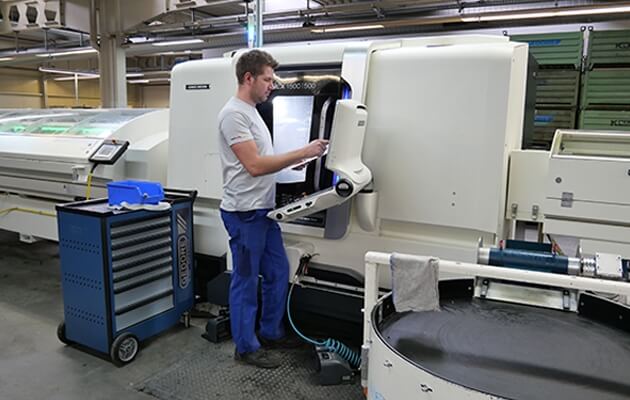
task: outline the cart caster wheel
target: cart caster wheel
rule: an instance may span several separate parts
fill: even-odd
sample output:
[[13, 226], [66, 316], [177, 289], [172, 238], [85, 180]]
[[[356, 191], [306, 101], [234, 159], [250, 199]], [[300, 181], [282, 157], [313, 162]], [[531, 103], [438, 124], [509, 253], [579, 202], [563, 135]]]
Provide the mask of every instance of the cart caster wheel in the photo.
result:
[[117, 336], [110, 348], [110, 356], [113, 363], [117, 366], [122, 366], [129, 363], [134, 360], [139, 350], [139, 343], [137, 338], [132, 334], [127, 332]]
[[57, 330], [57, 336], [60, 341], [64, 344], [66, 345], [70, 345], [72, 343], [67, 339], [66, 335], [65, 322], [63, 321], [58, 325]]

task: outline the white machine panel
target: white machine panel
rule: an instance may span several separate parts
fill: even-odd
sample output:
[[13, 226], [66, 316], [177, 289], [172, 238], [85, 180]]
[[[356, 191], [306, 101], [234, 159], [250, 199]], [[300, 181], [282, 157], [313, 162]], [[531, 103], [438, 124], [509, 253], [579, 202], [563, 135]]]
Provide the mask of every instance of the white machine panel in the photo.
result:
[[507, 207], [506, 210], [506, 219], [513, 219], [524, 221], [543, 222], [545, 196], [544, 183], [547, 178], [549, 159], [549, 152], [538, 150], [515, 150], [510, 155], [509, 188]]
[[171, 81], [171, 111], [167, 185], [173, 187], [196, 188], [201, 198], [220, 199], [222, 195], [222, 181], [218, 134], [218, 113], [231, 96], [235, 94], [237, 83], [232, 64], [233, 58], [221, 58], [223, 59], [203, 60], [179, 64], [173, 69]]
[[630, 223], [630, 135], [608, 132], [590, 132], [557, 130], [552, 146], [547, 183], [546, 215], [556, 218], [571, 219], [595, 222], [610, 221], [617, 225], [621, 223]]
[[14, 136], [4, 136], [0, 134], [0, 156], [15, 159], [27, 157], [50, 161], [55, 160], [63, 160], [67, 162], [82, 162], [102, 143], [102, 139], [90, 138], [52, 137], [42, 141], [42, 137]]
[[[264, 50], [268, 52], [284, 67], [290, 65], [302, 65], [306, 64], [313, 65], [321, 64], [328, 65], [340, 62], [346, 49], [354, 43], [351, 42], [342, 43], [302, 44], [292, 44], [265, 48]], [[234, 58], [236, 59], [244, 52], [249, 49], [243, 49], [235, 53]], [[308, 54], [308, 59], [305, 60], [304, 54]]]
[[364, 154], [364, 160], [374, 174], [374, 187], [380, 194], [378, 216], [383, 219], [462, 228], [487, 232], [500, 232], [503, 222], [509, 152], [517, 147], [521, 137], [525, 86], [527, 46], [505, 42], [431, 47], [407, 47], [380, 51], [372, 54], [366, 103], [370, 109]]

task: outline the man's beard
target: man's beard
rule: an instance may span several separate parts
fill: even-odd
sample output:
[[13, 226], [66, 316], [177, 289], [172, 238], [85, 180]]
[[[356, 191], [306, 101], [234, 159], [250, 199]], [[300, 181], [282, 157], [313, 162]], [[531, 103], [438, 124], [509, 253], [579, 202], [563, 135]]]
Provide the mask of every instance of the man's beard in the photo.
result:
[[269, 95], [268, 94], [264, 94], [260, 96], [257, 99], [256, 103], [262, 103], [266, 101], [268, 99]]

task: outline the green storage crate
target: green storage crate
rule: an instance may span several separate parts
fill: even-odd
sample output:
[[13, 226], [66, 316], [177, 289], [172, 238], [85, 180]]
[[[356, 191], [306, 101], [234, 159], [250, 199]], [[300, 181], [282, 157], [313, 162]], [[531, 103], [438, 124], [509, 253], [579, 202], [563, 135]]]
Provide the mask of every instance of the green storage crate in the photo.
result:
[[563, 110], [553, 109], [536, 109], [535, 115], [534, 130], [531, 138], [525, 138], [525, 148], [550, 150], [554, 134], [557, 129], [574, 129], [576, 113], [575, 109], [567, 109]]
[[596, 66], [607, 65], [630, 65], [630, 30], [619, 30], [617, 31], [592, 31], [589, 35], [588, 60], [589, 70]]
[[582, 32], [566, 32], [564, 33], [538, 34], [532, 35], [517, 35], [511, 36], [511, 40], [519, 42], [527, 42], [529, 45], [529, 51], [535, 58], [540, 66], [571, 66], [575, 69], [581, 69], [583, 48], [584, 45]]
[[580, 78], [580, 72], [576, 70], [541, 70], [536, 73], [536, 103], [537, 107], [544, 106], [559, 107], [557, 106], [575, 107], [577, 106]]
[[580, 129], [599, 130], [630, 131], [630, 111], [591, 110], [585, 110], [581, 112], [579, 125]]
[[623, 107], [630, 108], [630, 68], [610, 68], [608, 69], [596, 69], [586, 72], [584, 82], [584, 88], [582, 98], [581, 108], [608, 107], [613, 106], [623, 108]]

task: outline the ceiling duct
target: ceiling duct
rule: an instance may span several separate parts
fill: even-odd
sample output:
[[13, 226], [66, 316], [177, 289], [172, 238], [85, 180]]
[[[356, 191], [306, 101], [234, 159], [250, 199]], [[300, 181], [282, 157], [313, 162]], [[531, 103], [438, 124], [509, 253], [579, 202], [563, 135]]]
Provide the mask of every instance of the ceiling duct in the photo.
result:
[[85, 32], [89, 31], [89, 0], [4, 0], [0, 2], [0, 12], [2, 16], [0, 23], [0, 34], [10, 34], [34, 30], [39, 30], [49, 28], [67, 28]]

